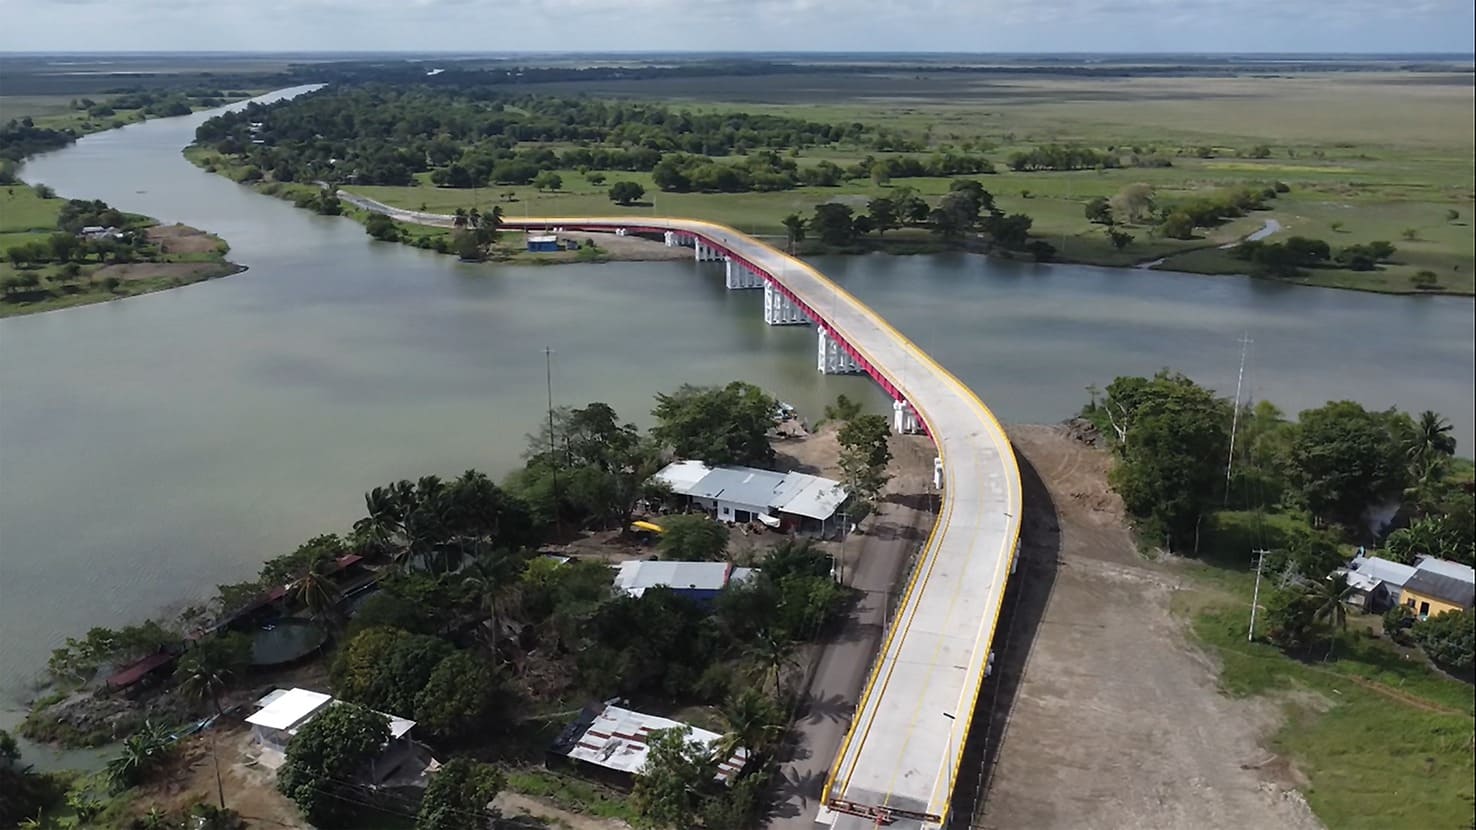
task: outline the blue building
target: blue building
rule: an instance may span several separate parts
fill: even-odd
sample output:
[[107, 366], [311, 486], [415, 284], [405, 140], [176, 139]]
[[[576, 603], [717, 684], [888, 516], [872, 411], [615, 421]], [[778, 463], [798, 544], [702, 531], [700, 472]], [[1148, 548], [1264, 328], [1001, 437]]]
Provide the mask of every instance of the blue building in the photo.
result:
[[560, 250], [558, 242], [557, 236], [553, 235], [534, 235], [529, 234], [526, 239], [527, 251], [532, 252], [556, 252]]
[[678, 595], [703, 605], [710, 604], [727, 585], [746, 580], [754, 573], [754, 569], [737, 567], [725, 562], [695, 562], [634, 560], [619, 563], [614, 584], [618, 590], [631, 596], [640, 597], [648, 587], [667, 587]]

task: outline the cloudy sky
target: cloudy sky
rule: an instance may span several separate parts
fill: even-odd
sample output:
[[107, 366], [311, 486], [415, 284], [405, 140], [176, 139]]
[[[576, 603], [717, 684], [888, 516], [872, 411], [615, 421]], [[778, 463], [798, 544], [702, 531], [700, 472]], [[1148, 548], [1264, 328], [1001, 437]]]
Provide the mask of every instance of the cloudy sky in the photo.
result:
[[280, 0], [0, 0], [0, 51], [313, 50], [584, 51], [715, 50], [1028, 52], [1033, 51], [1472, 52], [1476, 21], [1470, 0], [937, 0]]

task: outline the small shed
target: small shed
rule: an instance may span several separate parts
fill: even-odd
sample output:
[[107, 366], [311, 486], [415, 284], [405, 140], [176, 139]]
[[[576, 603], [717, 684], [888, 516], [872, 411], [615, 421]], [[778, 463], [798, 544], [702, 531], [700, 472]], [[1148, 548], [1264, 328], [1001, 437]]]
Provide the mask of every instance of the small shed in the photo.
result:
[[556, 252], [560, 250], [557, 235], [535, 235], [529, 234], [526, 239], [526, 247], [528, 252], [542, 253], [551, 252]]

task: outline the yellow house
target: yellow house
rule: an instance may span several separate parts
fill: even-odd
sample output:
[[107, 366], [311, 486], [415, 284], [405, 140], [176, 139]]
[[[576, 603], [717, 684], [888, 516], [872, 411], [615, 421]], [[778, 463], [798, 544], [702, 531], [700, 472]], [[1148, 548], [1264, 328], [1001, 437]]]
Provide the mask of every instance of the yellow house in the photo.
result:
[[1437, 616], [1447, 611], [1458, 611], [1471, 610], [1476, 596], [1476, 584], [1452, 576], [1418, 568], [1401, 589], [1401, 601], [1421, 619]]

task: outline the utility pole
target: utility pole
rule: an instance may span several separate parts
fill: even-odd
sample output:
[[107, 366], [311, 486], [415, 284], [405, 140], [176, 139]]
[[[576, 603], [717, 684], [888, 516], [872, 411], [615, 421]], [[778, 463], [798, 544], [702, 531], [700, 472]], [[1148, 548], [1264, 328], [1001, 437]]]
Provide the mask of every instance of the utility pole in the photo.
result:
[[558, 479], [558, 464], [555, 443], [555, 428], [551, 373], [551, 357], [554, 351], [547, 345], [544, 350], [546, 367], [547, 413], [549, 433], [549, 461], [552, 478], [554, 497], [553, 511], [558, 535], [562, 537], [562, 530], [559, 506], [561, 501]]
[[223, 791], [223, 781], [220, 768], [217, 750], [216, 737], [214, 729], [215, 724], [213, 722], [209, 727], [211, 731], [211, 744], [212, 758], [214, 765], [214, 770], [217, 787], [219, 806], [221, 810], [226, 810], [226, 804]]
[[1229, 447], [1225, 479], [1226, 488], [1223, 503], [1228, 504], [1238, 420], [1240, 409], [1240, 402], [1248, 347], [1253, 341], [1249, 338], [1247, 333], [1243, 333], [1240, 342], [1242, 346], [1232, 418], [1232, 427], [1229, 439]]
[[1264, 549], [1256, 549], [1251, 552], [1256, 555], [1256, 577], [1251, 608], [1250, 625], [1247, 638], [1248, 642], [1254, 642], [1255, 623], [1258, 607], [1259, 590], [1261, 581], [1264, 556], [1271, 551]]

